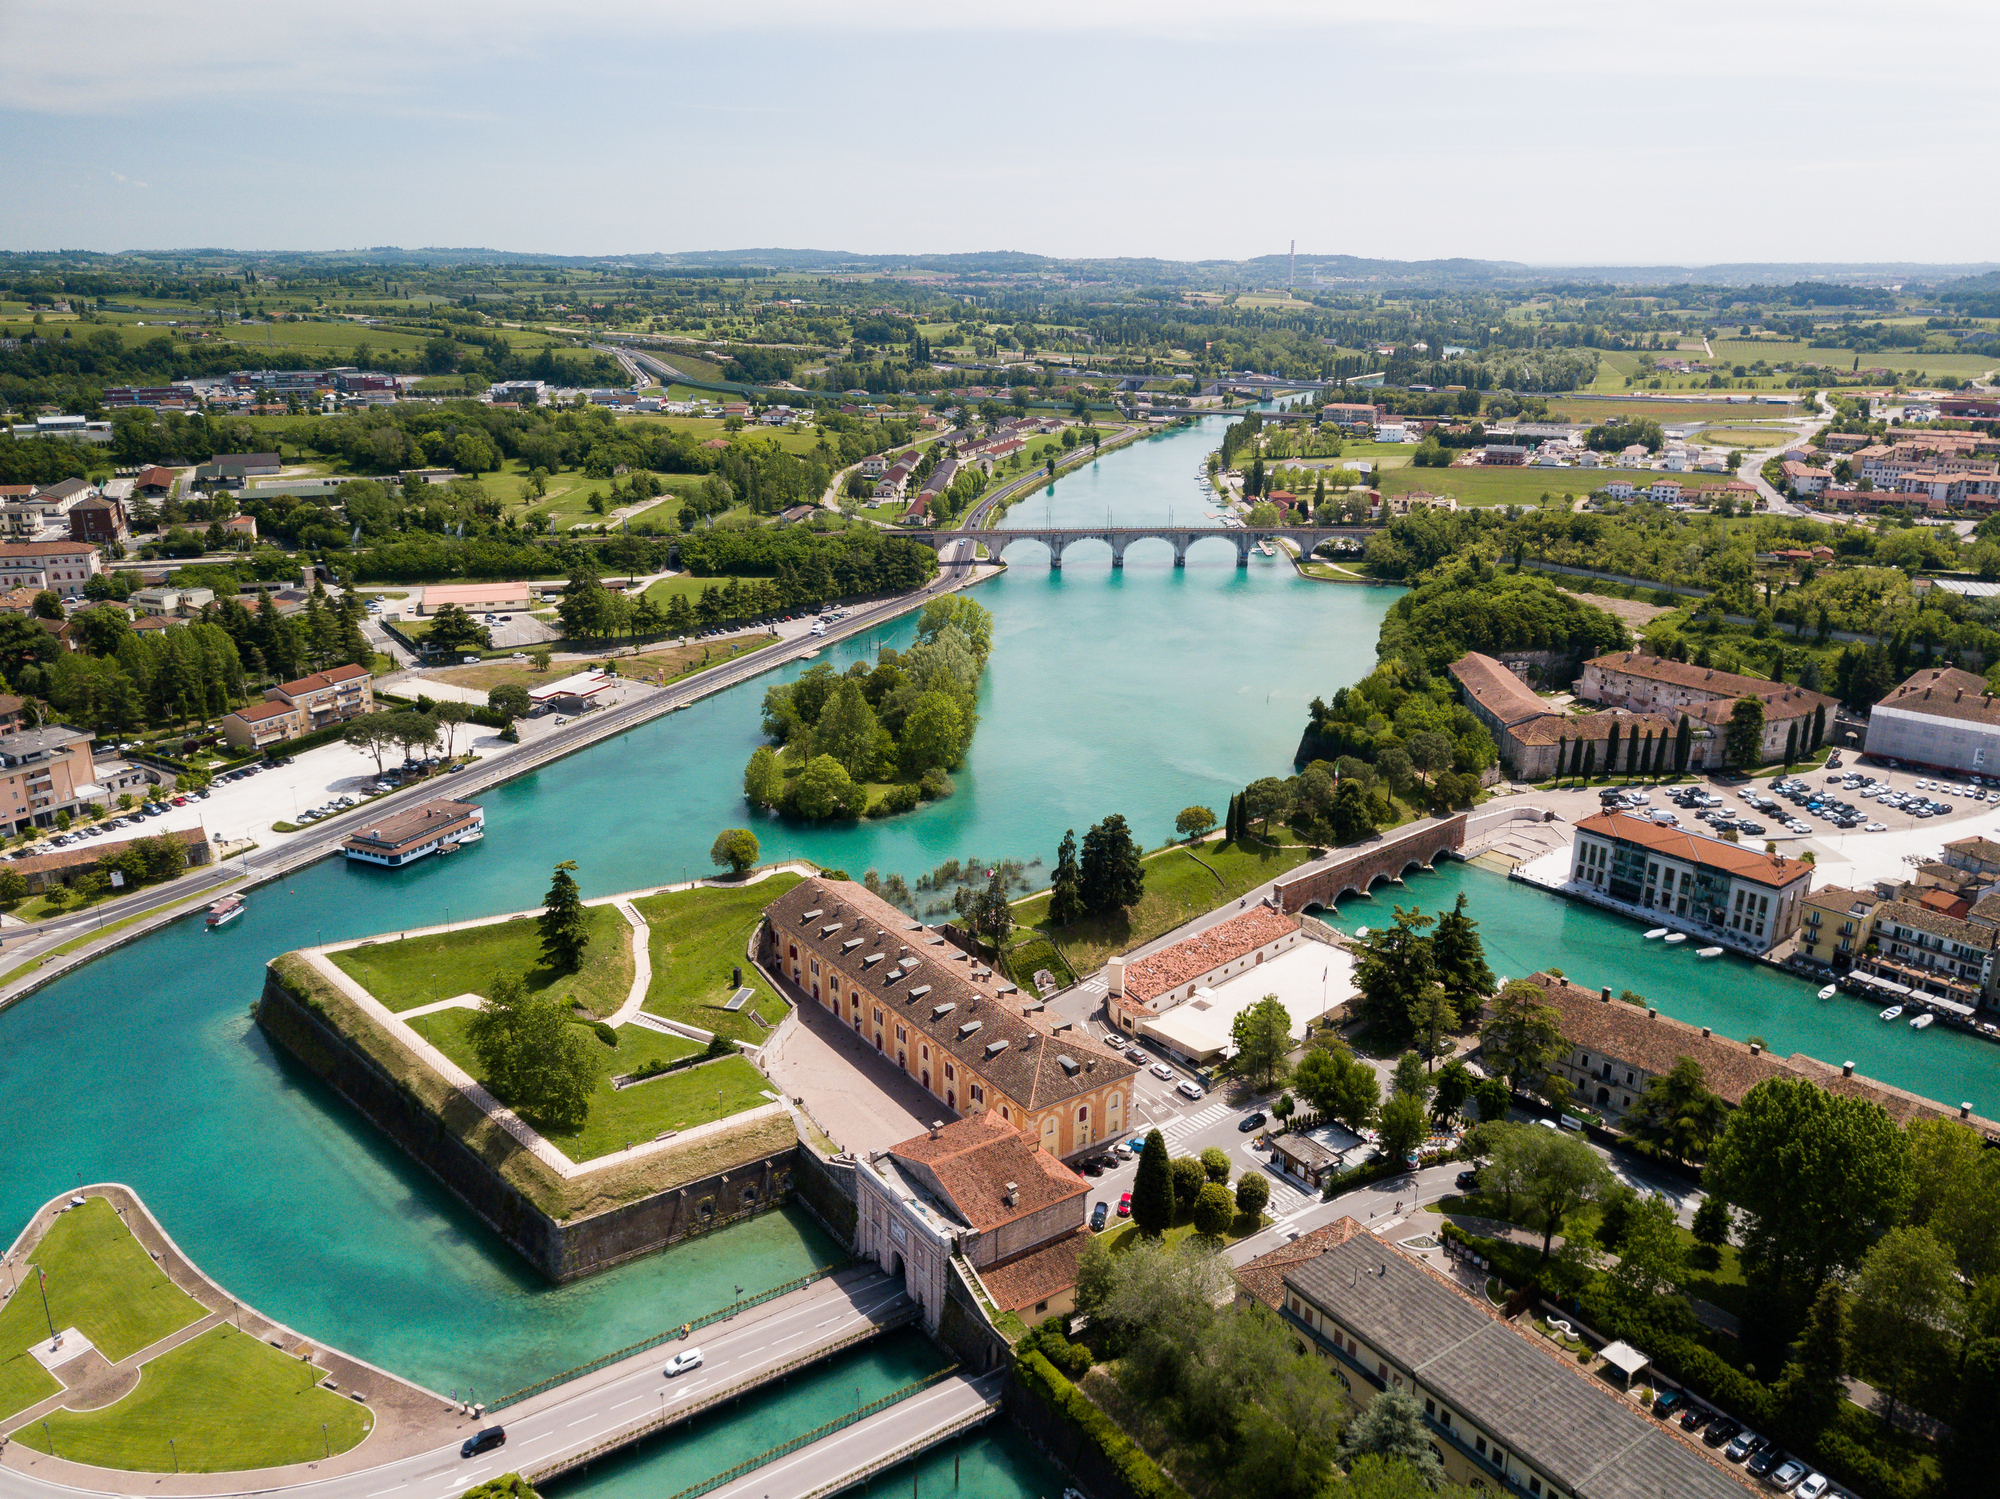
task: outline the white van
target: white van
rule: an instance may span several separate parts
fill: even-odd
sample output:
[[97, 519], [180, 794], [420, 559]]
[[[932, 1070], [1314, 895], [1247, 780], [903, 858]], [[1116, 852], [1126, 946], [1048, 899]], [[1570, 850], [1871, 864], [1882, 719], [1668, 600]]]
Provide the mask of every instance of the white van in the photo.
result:
[[1664, 809], [1655, 809], [1650, 813], [1651, 820], [1656, 824], [1666, 826], [1679, 826], [1679, 819], [1674, 812]]

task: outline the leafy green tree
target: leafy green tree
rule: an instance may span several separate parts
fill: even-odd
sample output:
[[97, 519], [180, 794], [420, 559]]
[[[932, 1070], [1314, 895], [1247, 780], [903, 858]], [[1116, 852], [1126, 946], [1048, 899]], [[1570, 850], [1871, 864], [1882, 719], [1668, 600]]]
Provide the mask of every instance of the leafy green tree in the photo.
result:
[[1987, 1337], [1970, 1342], [1962, 1359], [1951, 1435], [1946, 1441], [1941, 1462], [1945, 1493], [1976, 1493], [1978, 1485], [1989, 1477], [1996, 1443], [2000, 1443], [2000, 1338]]
[[1191, 1212], [1201, 1189], [1207, 1182], [1207, 1176], [1200, 1160], [1194, 1157], [1174, 1157], [1168, 1162], [1173, 1185], [1176, 1213], [1184, 1216]]
[[1078, 890], [1085, 910], [1093, 914], [1104, 914], [1136, 906], [1143, 895], [1144, 874], [1139, 851], [1123, 817], [1115, 814], [1090, 828], [1083, 841]]
[[1435, 967], [1428, 930], [1434, 919], [1417, 910], [1397, 907], [1391, 924], [1371, 930], [1361, 944], [1362, 952], [1354, 976], [1360, 1016], [1369, 1027], [1394, 1040], [1405, 1040], [1413, 1033], [1412, 1016], [1422, 992], [1435, 982]]
[[1871, 1244], [1901, 1218], [1912, 1188], [1908, 1144], [1879, 1104], [1830, 1092], [1804, 1079], [1773, 1078], [1752, 1087], [1711, 1147], [1703, 1178], [1707, 1190], [1732, 1202], [1741, 1212], [1740, 1239], [1749, 1256], [1779, 1277], [1815, 1289], [1834, 1270], [1855, 1267]]
[[1606, 1274], [1612, 1298], [1628, 1318], [1636, 1320], [1652, 1315], [1657, 1301], [1671, 1296], [1686, 1276], [1686, 1256], [1673, 1209], [1664, 1198], [1647, 1193], [1632, 1204], [1617, 1246], [1618, 1262]]
[[434, 612], [429, 629], [423, 637], [424, 643], [447, 655], [491, 649], [490, 632], [478, 622], [462, 606], [447, 604], [441, 606]]
[[11, 906], [26, 898], [29, 893], [26, 879], [18, 871], [11, 869], [0, 869], [0, 902]]
[[1271, 1191], [1269, 1183], [1262, 1173], [1257, 1171], [1247, 1171], [1238, 1178], [1235, 1191], [1235, 1201], [1238, 1212], [1253, 1220], [1259, 1217], [1270, 1200]]
[[1198, 840], [1217, 824], [1215, 816], [1209, 808], [1197, 805], [1183, 808], [1176, 818], [1176, 830], [1191, 841]]
[[1733, 705], [1725, 734], [1725, 760], [1729, 765], [1754, 767], [1761, 762], [1761, 750], [1765, 720], [1765, 708], [1761, 699], [1746, 696]]
[[814, 747], [819, 754], [831, 755], [855, 782], [873, 780], [885, 746], [885, 734], [859, 683], [851, 677], [842, 677], [830, 695], [815, 726]]
[[1503, 1079], [1489, 1077], [1481, 1082], [1475, 1090], [1474, 1096], [1477, 1115], [1482, 1123], [1504, 1121], [1511, 1104], [1511, 1094], [1507, 1083]]
[[1459, 1118], [1471, 1096], [1474, 1085], [1472, 1073], [1462, 1060], [1454, 1058], [1445, 1063], [1434, 1076], [1431, 1109], [1432, 1118], [1442, 1125], [1448, 1125]]
[[1375, 830], [1374, 812], [1365, 788], [1357, 780], [1342, 778], [1335, 792], [1331, 822], [1335, 841], [1340, 844], [1349, 844], [1371, 836]]
[[1412, 1096], [1423, 1102], [1428, 1100], [1431, 1090], [1431, 1084], [1422, 1058], [1416, 1052], [1406, 1051], [1398, 1057], [1392, 1076], [1392, 1093], [1399, 1096]]
[[958, 767], [969, 744], [970, 735], [966, 715], [955, 698], [944, 691], [930, 691], [919, 696], [904, 721], [900, 741], [900, 760], [906, 773], [917, 776], [932, 768], [950, 770]]
[[1233, 1198], [1225, 1185], [1211, 1181], [1204, 1185], [1197, 1195], [1193, 1210], [1194, 1227], [1198, 1233], [1214, 1238], [1219, 1238], [1228, 1232], [1235, 1220], [1236, 1210]]
[[1421, 1466], [1409, 1459], [1365, 1454], [1354, 1458], [1346, 1480], [1337, 1492], [1345, 1499], [1478, 1499], [1484, 1491], [1443, 1483], [1430, 1477]]
[[744, 779], [745, 798], [751, 805], [769, 808], [781, 805], [786, 795], [786, 784], [782, 763], [776, 752], [767, 744], [754, 750], [745, 768]]
[[829, 754], [815, 755], [794, 780], [790, 805], [799, 815], [816, 821], [858, 816], [862, 806], [863, 793], [838, 759]]
[[1147, 1135], [1136, 1172], [1132, 1191], [1131, 1216], [1143, 1236], [1157, 1239], [1173, 1223], [1175, 1212], [1174, 1180], [1164, 1139], [1157, 1129]]
[[1904, 1130], [1911, 1154], [1913, 1187], [1908, 1222], [1927, 1227], [1952, 1251], [1963, 1275], [1977, 1283], [2000, 1274], [2000, 1158], [1972, 1128], [1947, 1118], [1914, 1121]]
[[[533, 704], [526, 687], [518, 683], [506, 683], [492, 688], [488, 695], [488, 708], [510, 720], [525, 718], [532, 712]], [[366, 720], [362, 719], [350, 721], [357, 724]]]
[[590, 939], [587, 911], [581, 900], [579, 888], [572, 875], [578, 864], [571, 859], [556, 864], [541, 916], [537, 920], [543, 962], [557, 973], [573, 973], [579, 970]]
[[1693, 1214], [1691, 1230], [1697, 1246], [1691, 1257], [1700, 1268], [1715, 1269], [1720, 1263], [1720, 1249], [1729, 1243], [1732, 1216], [1729, 1204], [1719, 1196], [1705, 1195]]
[[1528, 1224], [1543, 1234], [1542, 1257], [1545, 1262], [1551, 1253], [1552, 1242], [1579, 1209], [1602, 1199], [1611, 1189], [1613, 1178], [1597, 1153], [1577, 1134], [1531, 1126], [1501, 1126], [1494, 1138], [1493, 1159], [1506, 1190], [1524, 1200]]
[[1373, 1119], [1380, 1097], [1380, 1083], [1374, 1071], [1345, 1050], [1329, 1050], [1316, 1047], [1307, 1052], [1295, 1072], [1294, 1085], [1318, 1112], [1357, 1133]]
[[759, 842], [750, 830], [740, 829], [725, 829], [718, 835], [711, 848], [711, 862], [717, 866], [729, 868], [733, 874], [740, 876], [754, 866], [759, 854]]
[[1227, 1153], [1214, 1145], [1203, 1149], [1199, 1157], [1206, 1178], [1211, 1182], [1226, 1183], [1230, 1174], [1231, 1164]]
[[1392, 1160], [1401, 1161], [1413, 1154], [1426, 1137], [1428, 1130], [1428, 1119], [1422, 1098], [1411, 1094], [1396, 1094], [1380, 1107], [1378, 1129], [1382, 1154]]
[[1239, 1013], [1232, 1023], [1232, 1040], [1237, 1049], [1236, 1069], [1257, 1092], [1268, 1092], [1281, 1081], [1287, 1069], [1287, 1058], [1292, 1046], [1289, 1013], [1275, 994], [1269, 994]]
[[1077, 859], [1077, 847], [1074, 831], [1067, 830], [1060, 845], [1052, 880], [1048, 916], [1050, 925], [1059, 928], [1068, 926], [1086, 914], [1081, 892], [1081, 879]]
[[1681, 1056], [1668, 1073], [1653, 1076], [1627, 1116], [1627, 1127], [1633, 1134], [1656, 1145], [1677, 1162], [1685, 1163], [1700, 1158], [1727, 1121], [1727, 1105], [1706, 1087], [1704, 1070], [1689, 1057]]
[[1960, 1311], [1959, 1285], [1953, 1255], [1926, 1227], [1894, 1227], [1866, 1252], [1853, 1282], [1849, 1322], [1849, 1347], [1874, 1377], [1887, 1376], [1885, 1392], [1893, 1406], [1901, 1402], [1913, 1379], [1924, 1369], [1948, 1365], [1957, 1351], [1952, 1333]]
[[585, 1121], [596, 1080], [586, 1041], [571, 1019], [567, 1002], [547, 993], [531, 996], [517, 977], [503, 975], [491, 984], [492, 992], [467, 1022], [467, 1036], [479, 1064], [481, 1079], [494, 1095], [523, 1114], [559, 1129], [574, 1129]]
[[1547, 1004], [1542, 988], [1529, 980], [1516, 980], [1506, 985], [1494, 998], [1480, 1037], [1488, 1069], [1516, 1086], [1540, 1086], [1566, 1047], [1561, 1031], [1559, 1014]]
[[1413, 1393], [1397, 1389], [1378, 1392], [1364, 1410], [1349, 1423], [1343, 1439], [1344, 1450], [1351, 1459], [1369, 1457], [1405, 1464], [1417, 1471], [1426, 1484], [1434, 1486], [1443, 1482], [1443, 1472], [1424, 1421], [1421, 1403]]
[[1847, 1398], [1843, 1378], [1846, 1370], [1847, 1348], [1845, 1292], [1831, 1279], [1823, 1284], [1814, 1300], [1801, 1337], [1777, 1384], [1778, 1406], [1789, 1428], [1815, 1434], [1832, 1422]]

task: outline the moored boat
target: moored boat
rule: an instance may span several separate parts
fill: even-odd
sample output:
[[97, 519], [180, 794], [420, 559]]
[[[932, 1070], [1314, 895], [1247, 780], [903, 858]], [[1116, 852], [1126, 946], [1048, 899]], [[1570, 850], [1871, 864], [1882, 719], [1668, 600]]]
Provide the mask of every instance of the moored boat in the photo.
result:
[[211, 929], [220, 927], [241, 916], [247, 909], [247, 904], [240, 895], [228, 895], [213, 903], [207, 908], [206, 925]]
[[1928, 1011], [1911, 1018], [1909, 1022], [1910, 1028], [1914, 1030], [1923, 1030], [1935, 1022], [1936, 1016]]
[[1885, 1022], [1891, 1022], [1901, 1017], [1904, 1008], [1900, 1005], [1892, 1005], [1879, 1012], [1879, 1019]]
[[1837, 986], [1833, 984], [1829, 984], [1818, 991], [1818, 998], [1822, 1000], [1833, 998], [1837, 992]]
[[1710, 946], [1698, 950], [1696, 954], [1698, 958], [1708, 959], [1720, 956], [1724, 950], [1718, 946]]
[[1643, 935], [1646, 941], [1657, 940], [1667, 935], [1668, 928], [1657, 927], [1646, 931]]
[[1683, 943], [1687, 940], [1686, 933], [1674, 932], [1669, 934], [1663, 939], [1665, 943], [1670, 945]]

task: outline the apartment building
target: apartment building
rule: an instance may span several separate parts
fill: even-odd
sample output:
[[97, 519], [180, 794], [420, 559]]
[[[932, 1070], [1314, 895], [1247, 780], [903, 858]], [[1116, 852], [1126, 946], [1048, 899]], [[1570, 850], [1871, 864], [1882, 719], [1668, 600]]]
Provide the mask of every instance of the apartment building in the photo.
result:
[[66, 599], [82, 598], [87, 581], [102, 571], [99, 547], [92, 544], [68, 541], [0, 542], [0, 591], [22, 588], [53, 592]]
[[1598, 813], [1577, 823], [1567, 892], [1712, 939], [1716, 943], [1760, 956], [1788, 939], [1799, 923], [1802, 900], [1811, 882], [1812, 866], [1801, 860], [1769, 854], [1625, 813]]
[[816, 877], [802, 882], [766, 908], [756, 954], [767, 973], [794, 991], [796, 998], [829, 1011], [955, 1115], [997, 1111], [1003, 1121], [1026, 1132], [1040, 1149], [1068, 1159], [1125, 1131], [1134, 1097], [1135, 1066], [1066, 1021], [1045, 1016], [1043, 1004], [857, 883]]
[[373, 711], [372, 676], [365, 668], [348, 664], [266, 689], [264, 702], [237, 709], [221, 718], [222, 729], [230, 744], [238, 748], [262, 750]]
[[58, 812], [75, 812], [81, 805], [102, 803], [106, 789], [95, 782], [91, 734], [61, 725], [0, 732], [0, 826], [10, 834], [53, 825]]

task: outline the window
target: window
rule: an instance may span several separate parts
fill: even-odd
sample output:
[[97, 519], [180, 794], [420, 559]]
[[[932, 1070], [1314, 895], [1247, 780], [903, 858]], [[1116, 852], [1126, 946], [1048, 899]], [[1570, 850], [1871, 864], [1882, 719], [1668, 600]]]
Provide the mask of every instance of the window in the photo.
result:
[[947, 1080], [955, 1080], [956, 1075], [955, 1071], [955, 1067], [953, 1063], [947, 1062], [944, 1066], [944, 1075]]
[[980, 1103], [984, 1101], [984, 1090], [981, 1084], [975, 1083], [970, 1085], [970, 1096], [973, 1102]]
[[1425, 1412], [1428, 1417], [1435, 1418], [1437, 1413], [1436, 1405], [1434, 1399], [1427, 1398], [1425, 1402]]
[[1529, 1478], [1528, 1491], [1531, 1496], [1540, 1496], [1542, 1492], [1542, 1485], [1541, 1480], [1537, 1477]]
[[896, 1027], [896, 1038], [899, 1043], [907, 1043], [907, 1033], [904, 1025], [898, 1024]]

